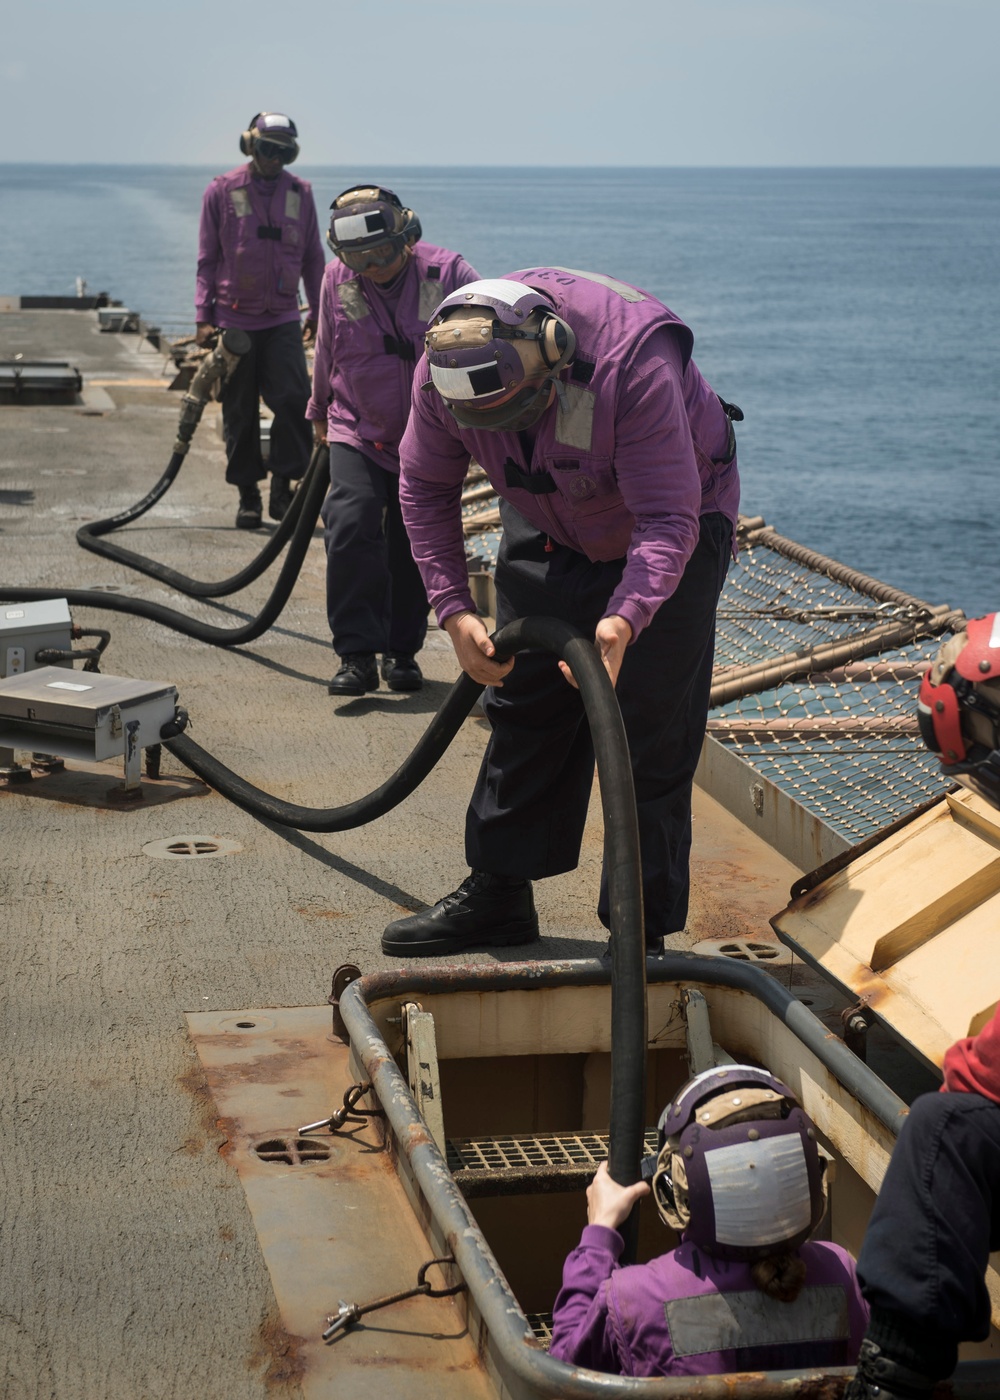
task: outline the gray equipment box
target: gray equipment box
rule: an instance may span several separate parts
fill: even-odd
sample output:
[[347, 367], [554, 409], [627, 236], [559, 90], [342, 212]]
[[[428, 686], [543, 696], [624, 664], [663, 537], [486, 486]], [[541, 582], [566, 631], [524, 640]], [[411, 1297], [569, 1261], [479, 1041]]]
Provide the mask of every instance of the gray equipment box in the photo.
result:
[[0, 681], [0, 749], [45, 749], [60, 756], [96, 761], [122, 755], [125, 765], [125, 792], [139, 792], [142, 749], [159, 744], [162, 726], [174, 719], [177, 695], [174, 685], [158, 682], [146, 682], [94, 673], [68, 672], [58, 667], [48, 666]]
[[[37, 652], [44, 649], [71, 650], [72, 622], [67, 602], [63, 599], [0, 605], [0, 679], [10, 678], [38, 668], [39, 664], [35, 659]], [[57, 665], [72, 667], [72, 662], [68, 660]]]

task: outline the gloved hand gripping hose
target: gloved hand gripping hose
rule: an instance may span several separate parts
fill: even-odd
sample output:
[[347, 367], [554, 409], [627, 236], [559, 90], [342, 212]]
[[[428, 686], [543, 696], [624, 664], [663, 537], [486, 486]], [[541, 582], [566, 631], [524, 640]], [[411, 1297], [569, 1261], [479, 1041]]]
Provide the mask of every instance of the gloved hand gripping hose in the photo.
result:
[[300, 572], [328, 486], [328, 447], [320, 443], [314, 450], [306, 478], [296, 495], [290, 514], [301, 496], [289, 549], [271, 594], [257, 618], [241, 627], [221, 628], [199, 622], [175, 610], [147, 601], [94, 590], [55, 588], [0, 588], [0, 601], [22, 602], [64, 598], [71, 605], [80, 606], [141, 616], [200, 641], [225, 647], [238, 646], [254, 640], [268, 630], [284, 608]]
[[[638, 828], [628, 746], [615, 692], [592, 643], [573, 628], [557, 619], [533, 617], [514, 621], [492, 637], [499, 661], [528, 648], [550, 651], [566, 661], [578, 683], [591, 730], [599, 778], [605, 829], [604, 857], [610, 905], [612, 985], [612, 1054], [609, 1169], [613, 1179], [624, 1186], [639, 1181], [644, 1139], [646, 1042], [645, 947]], [[367, 796], [336, 808], [314, 809], [288, 803], [261, 791], [224, 766], [184, 734], [164, 741], [175, 757], [227, 798], [257, 817], [301, 830], [328, 833], [356, 828], [386, 814], [416, 789], [442, 756], [484, 688], [465, 674], [459, 678], [411, 754], [388, 780]], [[623, 1226], [626, 1262], [635, 1258], [638, 1223], [637, 1210]]]

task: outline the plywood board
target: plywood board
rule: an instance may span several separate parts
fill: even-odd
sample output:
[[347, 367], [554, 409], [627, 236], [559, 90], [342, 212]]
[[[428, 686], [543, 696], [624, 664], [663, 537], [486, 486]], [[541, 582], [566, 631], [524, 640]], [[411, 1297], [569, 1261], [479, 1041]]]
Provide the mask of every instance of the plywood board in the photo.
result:
[[949, 1044], [982, 1028], [1000, 999], [1000, 815], [979, 796], [965, 791], [942, 798], [941, 802], [794, 901], [771, 921], [781, 939], [882, 1017], [928, 1062], [939, 1065]]

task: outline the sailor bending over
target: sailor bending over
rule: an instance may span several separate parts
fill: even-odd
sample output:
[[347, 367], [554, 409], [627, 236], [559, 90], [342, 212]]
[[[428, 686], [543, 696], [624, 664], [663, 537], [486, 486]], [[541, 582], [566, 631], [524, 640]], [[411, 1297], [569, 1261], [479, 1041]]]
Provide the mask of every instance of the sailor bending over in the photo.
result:
[[[592, 637], [618, 693], [630, 748], [638, 809], [648, 939], [653, 946], [684, 926], [687, 913], [692, 781], [705, 727], [712, 668], [716, 608], [733, 545], [739, 488], [731, 414], [692, 360], [693, 334], [671, 310], [647, 293], [603, 275], [544, 266], [473, 284], [445, 298], [426, 337], [426, 360], [417, 367], [410, 421], [400, 448], [400, 501], [414, 556], [432, 603], [466, 673], [487, 685], [485, 711], [493, 728], [466, 820], [466, 857], [473, 873], [431, 910], [391, 923], [382, 939], [389, 955], [438, 955], [477, 945], [521, 944], [539, 936], [530, 880], [570, 871], [577, 864], [594, 770], [593, 746], [580, 699], [564, 665], [547, 654], [527, 653], [500, 664], [469, 592], [459, 499], [470, 456], [481, 465], [500, 496], [503, 533], [496, 569], [497, 625], [531, 614], [560, 617]], [[606, 885], [597, 914], [608, 924]]]

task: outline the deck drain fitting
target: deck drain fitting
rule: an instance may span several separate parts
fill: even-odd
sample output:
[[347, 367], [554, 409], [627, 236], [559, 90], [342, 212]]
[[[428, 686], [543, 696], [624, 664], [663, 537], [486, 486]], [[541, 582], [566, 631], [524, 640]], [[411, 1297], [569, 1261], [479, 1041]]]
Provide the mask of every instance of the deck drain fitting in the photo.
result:
[[331, 1149], [326, 1143], [310, 1138], [295, 1136], [269, 1138], [255, 1145], [253, 1150], [261, 1161], [289, 1166], [306, 1165], [310, 1163], [328, 1161], [331, 1155]]
[[758, 963], [768, 967], [789, 967], [793, 961], [793, 952], [777, 942], [742, 938], [731, 939], [707, 939], [696, 943], [689, 951], [695, 954], [707, 956], [724, 956], [738, 961]]
[[242, 847], [238, 842], [215, 836], [192, 834], [183, 834], [173, 837], [160, 839], [146, 844], [142, 847], [142, 853], [152, 858], [167, 859], [187, 859], [225, 856], [241, 851]]

